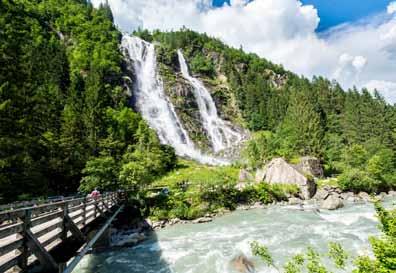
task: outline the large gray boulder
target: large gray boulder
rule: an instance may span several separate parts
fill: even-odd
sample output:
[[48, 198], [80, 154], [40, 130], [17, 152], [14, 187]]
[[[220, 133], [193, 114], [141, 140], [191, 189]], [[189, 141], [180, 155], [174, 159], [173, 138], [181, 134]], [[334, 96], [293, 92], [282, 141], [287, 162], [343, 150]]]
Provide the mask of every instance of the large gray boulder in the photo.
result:
[[340, 195], [336, 194], [333, 194], [323, 201], [321, 205], [321, 209], [331, 210], [335, 210], [344, 206], [344, 204]]
[[289, 164], [282, 158], [275, 158], [270, 162], [266, 165], [264, 169], [259, 172], [261, 172], [262, 180], [260, 180], [272, 184], [294, 184], [298, 186], [300, 191], [300, 194], [303, 199], [309, 199], [315, 194], [316, 188], [316, 183], [312, 180], [308, 178], [302, 173]]
[[305, 156], [307, 157], [304, 157], [300, 158], [300, 162], [296, 165], [295, 166], [299, 171], [305, 174], [308, 174], [314, 177], [321, 178], [324, 176], [324, 171], [321, 163], [319, 159], [315, 157]]
[[242, 254], [243, 255], [239, 255], [231, 260], [231, 267], [238, 272], [243, 273], [253, 273], [256, 271], [254, 266], [253, 262], [249, 260], [246, 256]]

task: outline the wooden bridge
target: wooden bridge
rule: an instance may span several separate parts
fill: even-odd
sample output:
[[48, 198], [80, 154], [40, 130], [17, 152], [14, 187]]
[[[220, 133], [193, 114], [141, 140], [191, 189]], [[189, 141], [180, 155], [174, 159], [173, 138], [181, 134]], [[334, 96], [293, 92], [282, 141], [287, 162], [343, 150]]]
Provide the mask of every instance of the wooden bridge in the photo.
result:
[[[58, 264], [51, 253], [69, 239], [77, 240], [84, 246], [88, 245], [87, 238], [83, 231], [88, 226], [98, 218], [106, 214], [110, 215], [125, 197], [125, 193], [109, 193], [96, 198], [78, 198], [53, 202], [44, 204], [4, 211], [0, 212], [0, 273], [7, 272], [28, 272], [31, 268], [39, 266], [43, 272], [62, 272], [64, 268], [64, 264]], [[113, 215], [112, 220], [117, 215]], [[119, 208], [116, 213], [120, 212]]]

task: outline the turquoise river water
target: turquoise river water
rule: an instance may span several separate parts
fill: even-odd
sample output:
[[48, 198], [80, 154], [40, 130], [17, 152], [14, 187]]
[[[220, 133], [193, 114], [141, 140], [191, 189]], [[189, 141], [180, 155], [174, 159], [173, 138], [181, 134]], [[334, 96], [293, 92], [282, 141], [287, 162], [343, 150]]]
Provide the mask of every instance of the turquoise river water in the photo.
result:
[[[282, 264], [293, 255], [305, 250], [309, 245], [322, 253], [326, 253], [328, 241], [333, 241], [341, 243], [352, 257], [361, 254], [371, 254], [368, 237], [374, 235], [379, 235], [378, 224], [373, 207], [371, 203], [363, 204], [347, 204], [344, 208], [334, 211], [326, 211], [302, 210], [297, 206], [280, 206], [276, 205], [268, 208], [244, 211], [240, 210], [217, 218], [213, 222], [202, 224], [184, 224], [172, 226], [153, 233], [150, 239], [137, 246], [114, 251], [86, 256], [73, 273], [222, 273], [233, 273], [230, 263], [233, 257], [243, 254], [253, 261], [257, 272], [278, 272], [273, 269], [267, 267], [257, 258], [252, 256], [249, 245], [251, 241], [256, 240], [266, 245], [269, 249], [278, 265]], [[385, 206], [389, 208], [395, 207], [395, 200], [386, 199]], [[331, 269], [336, 272], [335, 268]]]

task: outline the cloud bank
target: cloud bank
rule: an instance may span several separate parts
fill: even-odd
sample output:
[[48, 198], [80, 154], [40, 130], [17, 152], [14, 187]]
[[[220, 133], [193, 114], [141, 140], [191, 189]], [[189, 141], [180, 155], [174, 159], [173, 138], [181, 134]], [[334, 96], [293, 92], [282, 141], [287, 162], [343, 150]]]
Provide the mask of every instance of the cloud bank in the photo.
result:
[[[242, 46], [247, 51], [253, 52], [274, 62], [283, 64], [285, 68], [308, 77], [315, 75], [320, 75], [339, 81], [346, 89], [353, 86], [366, 87], [372, 90], [377, 88], [389, 102], [396, 103], [396, 2], [392, 2], [384, 12], [360, 22], [352, 24], [345, 24], [332, 29], [320, 36], [315, 32], [320, 20], [317, 10], [311, 5], [303, 5], [300, 1], [292, 0], [232, 0], [230, 4], [219, 8], [213, 8], [210, 0], [108, 0], [115, 16], [116, 22], [123, 31], [131, 31], [139, 27], [150, 29], [176, 30], [184, 26], [200, 32], [205, 32], [222, 40], [229, 45], [236, 47]], [[91, 0], [96, 6], [103, 0]]]

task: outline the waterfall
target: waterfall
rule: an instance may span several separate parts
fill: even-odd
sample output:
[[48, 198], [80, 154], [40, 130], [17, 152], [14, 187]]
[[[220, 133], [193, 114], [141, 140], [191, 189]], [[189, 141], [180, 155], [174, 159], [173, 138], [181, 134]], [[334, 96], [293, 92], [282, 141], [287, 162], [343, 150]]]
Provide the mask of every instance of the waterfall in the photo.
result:
[[183, 76], [192, 86], [194, 95], [198, 105], [200, 114], [205, 131], [206, 130], [211, 142], [214, 152], [218, 152], [231, 147], [243, 139], [243, 135], [234, 130], [223, 120], [219, 117], [216, 106], [210, 93], [201, 81], [195, 78], [190, 75], [186, 61], [180, 49], [177, 52], [181, 71]]
[[195, 148], [194, 144], [179, 119], [173, 106], [165, 94], [163, 82], [158, 72], [157, 63], [154, 45], [136, 37], [124, 35], [121, 44], [125, 58], [131, 65], [136, 79], [133, 88], [133, 94], [136, 108], [140, 112], [151, 128], [157, 132], [161, 143], [171, 145], [175, 150], [178, 155], [188, 157], [203, 163], [215, 165], [223, 165], [229, 163], [224, 160], [205, 155]]

